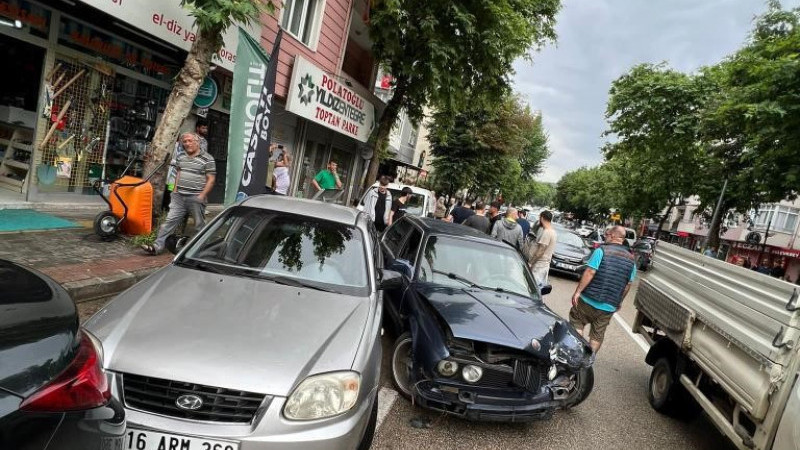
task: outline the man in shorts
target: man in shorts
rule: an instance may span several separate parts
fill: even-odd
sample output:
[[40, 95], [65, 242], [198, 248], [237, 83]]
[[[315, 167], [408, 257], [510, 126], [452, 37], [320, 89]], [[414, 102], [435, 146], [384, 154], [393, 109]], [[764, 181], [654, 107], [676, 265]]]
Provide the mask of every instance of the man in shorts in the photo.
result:
[[593, 252], [572, 298], [572, 307], [569, 314], [570, 324], [583, 336], [585, 325], [590, 324], [589, 338], [593, 353], [597, 353], [603, 341], [604, 334], [612, 316], [618, 309], [629, 290], [636, 274], [635, 259], [633, 255], [623, 244], [626, 234], [624, 227], [615, 226], [606, 231], [606, 243]]

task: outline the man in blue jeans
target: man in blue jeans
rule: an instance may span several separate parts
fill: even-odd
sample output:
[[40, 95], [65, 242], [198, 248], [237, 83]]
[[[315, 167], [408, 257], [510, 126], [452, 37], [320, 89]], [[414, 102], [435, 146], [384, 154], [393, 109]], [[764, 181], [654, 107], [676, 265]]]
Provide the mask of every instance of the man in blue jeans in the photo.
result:
[[185, 133], [181, 135], [181, 143], [184, 149], [184, 153], [177, 156], [176, 160], [177, 172], [174, 192], [171, 197], [169, 212], [166, 219], [159, 230], [156, 240], [152, 245], [148, 244], [142, 245], [142, 249], [153, 256], [163, 252], [167, 238], [183, 220], [187, 212], [191, 214], [194, 220], [196, 232], [205, 225], [205, 209], [208, 195], [214, 184], [216, 171], [214, 158], [206, 152], [201, 150], [199, 138], [195, 133]]
[[632, 253], [623, 244], [626, 234], [624, 227], [615, 226], [606, 231], [606, 243], [593, 252], [572, 299], [572, 307], [569, 314], [569, 322], [582, 336], [587, 323], [591, 326], [589, 336], [590, 344], [594, 353], [598, 352], [602, 344], [605, 331], [613, 315], [618, 309], [628, 292], [636, 274], [635, 259]]

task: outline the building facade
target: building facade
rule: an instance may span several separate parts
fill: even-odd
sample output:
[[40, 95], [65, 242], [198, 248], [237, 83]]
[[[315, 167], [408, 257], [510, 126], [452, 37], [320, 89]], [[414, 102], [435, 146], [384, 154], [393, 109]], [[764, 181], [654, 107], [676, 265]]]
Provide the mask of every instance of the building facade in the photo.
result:
[[[148, 149], [176, 75], [181, 68], [194, 38], [193, 19], [177, 0], [1, 0], [0, 7], [0, 52], [6, 65], [0, 85], [0, 201], [72, 202], [96, 199], [95, 183], [113, 180], [124, 174], [141, 176]], [[279, 61], [273, 140], [287, 148], [293, 157], [291, 195], [310, 196], [310, 179], [332, 159], [337, 160], [344, 187], [338, 201], [348, 203], [365, 170], [364, 157], [369, 156], [363, 136], [382, 111], [383, 104], [371, 91], [376, 71], [371, 55], [366, 22], [368, 3], [360, 0], [286, 0], [275, 16], [267, 15], [248, 30], [269, 53], [280, 26], [285, 30]], [[209, 122], [209, 151], [217, 162], [218, 178], [209, 200], [221, 203], [227, 184], [239, 182], [222, 175], [227, 167], [229, 114], [238, 35], [237, 27], [231, 27], [195, 102], [181, 130], [191, 130], [201, 116]], [[334, 97], [347, 94], [354, 103], [347, 106], [352, 116], [365, 123], [333, 126], [331, 118], [286, 108], [290, 98], [298, 95], [299, 87], [291, 83], [298, 60], [305, 71], [326, 80], [323, 104], [347, 100]]]

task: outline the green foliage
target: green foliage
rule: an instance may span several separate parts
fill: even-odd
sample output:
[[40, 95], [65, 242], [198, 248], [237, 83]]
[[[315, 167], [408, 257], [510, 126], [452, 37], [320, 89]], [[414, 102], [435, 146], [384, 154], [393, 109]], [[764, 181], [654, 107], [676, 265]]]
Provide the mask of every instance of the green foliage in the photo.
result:
[[435, 158], [433, 164], [441, 191], [452, 194], [463, 189], [467, 190], [474, 196], [492, 197], [497, 193], [501, 193], [506, 201], [513, 203], [526, 202], [535, 190], [534, 177], [541, 171], [543, 163], [550, 154], [547, 145], [547, 136], [542, 126], [541, 117], [533, 112], [519, 97], [508, 95], [491, 107], [475, 107], [455, 115], [440, 111], [434, 115], [430, 133], [431, 153]]
[[557, 183], [554, 203], [557, 209], [567, 212], [572, 212], [578, 220], [591, 220], [599, 222], [608, 217], [611, 208], [617, 209], [620, 202], [620, 192], [618, 170], [611, 164], [604, 164], [599, 166], [588, 168], [584, 167], [567, 173]]
[[554, 204], [556, 193], [556, 186], [554, 183], [550, 183], [534, 181], [532, 184], [532, 188], [529, 196], [529, 200], [532, 205], [548, 207]]
[[[513, 62], [519, 57], [555, 38], [555, 16], [560, 7], [560, 0], [500, 0], [486, 1], [474, 0], [459, 2], [419, 0], [374, 0], [370, 12], [370, 36], [373, 42], [373, 53], [378, 63], [389, 71], [395, 80], [395, 93], [400, 97], [396, 100], [415, 122], [422, 117], [422, 108], [426, 103], [438, 110], [457, 111], [480, 100], [495, 99], [507, 92]], [[467, 96], [467, 92], [482, 94]]]
[[235, 23], [247, 25], [253, 22], [258, 22], [262, 12], [273, 14], [277, 8], [272, 0], [180, 0], [180, 5], [189, 10], [191, 15], [195, 18], [196, 24], [199, 30], [225, 30]]

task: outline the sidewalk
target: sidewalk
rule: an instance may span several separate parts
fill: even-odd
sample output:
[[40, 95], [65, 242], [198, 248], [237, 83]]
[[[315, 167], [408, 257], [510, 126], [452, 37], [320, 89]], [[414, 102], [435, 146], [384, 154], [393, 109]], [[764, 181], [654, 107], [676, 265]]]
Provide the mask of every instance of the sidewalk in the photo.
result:
[[[49, 205], [40, 211], [75, 222], [80, 228], [19, 232], [0, 233], [0, 259], [7, 259], [37, 270], [50, 276], [63, 286], [77, 303], [116, 295], [170, 262], [174, 255], [167, 253], [156, 256], [146, 255], [142, 250], [131, 245], [130, 238], [123, 236], [110, 242], [103, 241], [93, 233], [92, 226], [94, 216], [106, 208], [60, 208], [56, 205]], [[208, 221], [223, 209], [221, 205], [209, 205]]]

